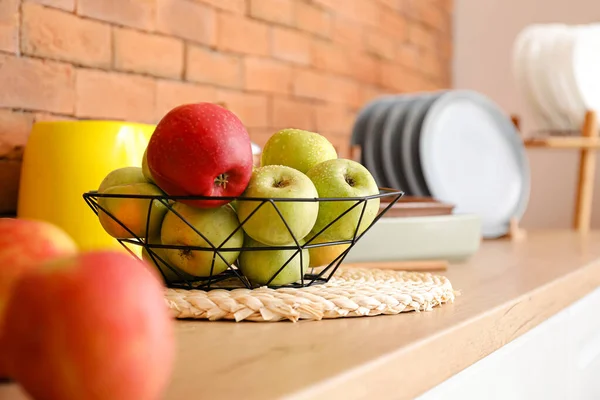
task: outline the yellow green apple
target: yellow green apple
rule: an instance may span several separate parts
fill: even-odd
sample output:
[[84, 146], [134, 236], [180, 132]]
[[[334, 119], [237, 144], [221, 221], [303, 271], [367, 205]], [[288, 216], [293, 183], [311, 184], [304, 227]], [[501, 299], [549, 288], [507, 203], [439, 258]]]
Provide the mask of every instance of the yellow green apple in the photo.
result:
[[[144, 261], [157, 270], [157, 274], [164, 280], [166, 284], [177, 282], [193, 281], [197, 278], [171, 265], [170, 262], [167, 266], [168, 260], [167, 255], [164, 248], [152, 248], [151, 250], [155, 255], [153, 258], [148, 250], [144, 247], [141, 254]], [[160, 236], [149, 238], [149, 244], [162, 244], [160, 240]]]
[[[164, 217], [167, 211], [167, 207], [160, 201], [155, 199], [146, 199], [119, 197], [98, 197], [98, 205], [114, 216], [116, 220], [106, 213], [101, 209], [98, 210], [99, 221], [106, 232], [110, 235], [116, 238], [127, 238], [138, 237], [155, 236], [159, 234], [161, 225]], [[103, 191], [102, 194], [111, 195], [137, 195], [164, 196], [164, 193], [156, 186], [146, 182], [111, 187]], [[117, 220], [124, 224], [132, 233], [120, 225]], [[149, 209], [150, 215], [147, 232], [147, 224]], [[153, 203], [150, 209], [150, 202]]]
[[[237, 203], [237, 212], [240, 223], [250, 216], [243, 226], [244, 230], [248, 236], [259, 242], [270, 245], [282, 245], [292, 243], [305, 237], [310, 231], [315, 223], [319, 210], [319, 204], [314, 201], [278, 201], [274, 202], [290, 229], [288, 230], [273, 204], [267, 202], [261, 205], [261, 201], [244, 200], [250, 198], [257, 198], [316, 199], [318, 195], [315, 186], [308, 177], [299, 171], [290, 167], [279, 165], [268, 165], [255, 170], [246, 189]], [[253, 214], [251, 213], [259, 206], [261, 207]], [[290, 230], [294, 236], [290, 235]]]
[[142, 162], [142, 173], [144, 177], [148, 182], [153, 183], [154, 183], [150, 170], [148, 166], [147, 155], [147, 149], [146, 149], [143, 155]]
[[[375, 180], [367, 169], [359, 163], [349, 159], [335, 159], [326, 161], [317, 165], [307, 172], [307, 176], [311, 179], [318, 192], [320, 198], [335, 198], [364, 197], [378, 194], [379, 190]], [[356, 230], [360, 234], [372, 223], [379, 211], [379, 198], [367, 200], [367, 204], [361, 220], [361, 215], [364, 203], [360, 203], [350, 211], [340, 218], [319, 235], [318, 239], [341, 240], [351, 240]], [[317, 220], [309, 237], [311, 238], [350, 208], [359, 202], [355, 200], [349, 201], [321, 201], [319, 205], [319, 211]]]
[[99, 186], [98, 191], [100, 193], [104, 192], [107, 189], [116, 186], [138, 183], [146, 183], [148, 182], [143, 173], [142, 168], [136, 167], [124, 167], [122, 168], [116, 169], [107, 174]]
[[[307, 249], [302, 250], [302, 261], [298, 249], [270, 250], [259, 250], [267, 246], [247, 236], [243, 246], [253, 248], [253, 250], [242, 251], [239, 258], [239, 264], [242, 272], [253, 284], [278, 286], [285, 285], [299, 281], [302, 275], [309, 265], [309, 253]], [[283, 269], [279, 271], [286, 262], [288, 262]], [[270, 283], [267, 282], [273, 278]], [[273, 277], [277, 272], [277, 276]]]
[[284, 165], [298, 170], [303, 173], [305, 173], [314, 166], [324, 161], [337, 158], [337, 152], [331, 143], [323, 136], [317, 133], [298, 129], [283, 129], [272, 135], [264, 146], [261, 157], [261, 166], [272, 165]]
[[[238, 229], [234, 235], [228, 238], [240, 224], [233, 209], [228, 205], [212, 208], [195, 208], [176, 201], [172, 207], [182, 218], [170, 210], [164, 218], [161, 230], [161, 242], [166, 245], [175, 245], [201, 247], [209, 249], [210, 245], [205, 239], [194, 230], [201, 232], [214, 246], [223, 249], [241, 248], [244, 240], [244, 233], [242, 229]], [[164, 251], [171, 265], [191, 275], [199, 277], [206, 277], [211, 276], [211, 266], [214, 258], [214, 264], [212, 271], [213, 276], [224, 271], [235, 262], [239, 255], [239, 251], [221, 251], [220, 253], [226, 262], [213, 251], [209, 250], [174, 249], [165, 249]], [[187, 223], [194, 227], [193, 229]]]

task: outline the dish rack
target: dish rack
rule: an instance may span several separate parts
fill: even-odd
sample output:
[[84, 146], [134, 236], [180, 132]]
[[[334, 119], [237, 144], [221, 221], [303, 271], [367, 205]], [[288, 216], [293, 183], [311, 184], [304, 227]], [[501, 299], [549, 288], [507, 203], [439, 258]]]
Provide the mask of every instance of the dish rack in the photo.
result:
[[[576, 192], [576, 200], [573, 224], [573, 228], [579, 232], [584, 234], [589, 232], [591, 228], [592, 204], [595, 178], [596, 158], [596, 153], [600, 148], [597, 113], [592, 110], [587, 110], [585, 116], [579, 135], [574, 135], [570, 132], [564, 131], [565, 135], [560, 135], [561, 131], [553, 131], [551, 136], [545, 137], [523, 138], [525, 148], [560, 149], [567, 149], [578, 150], [580, 154], [578, 173], [578, 180]], [[517, 115], [512, 115], [511, 119], [520, 133], [520, 117]], [[543, 130], [537, 133], [544, 133]]]

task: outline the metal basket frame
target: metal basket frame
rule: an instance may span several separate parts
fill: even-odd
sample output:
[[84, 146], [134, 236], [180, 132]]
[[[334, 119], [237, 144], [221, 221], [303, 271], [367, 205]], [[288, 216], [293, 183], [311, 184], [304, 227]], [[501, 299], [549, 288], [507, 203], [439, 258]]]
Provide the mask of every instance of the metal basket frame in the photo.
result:
[[[133, 237], [116, 239], [132, 256], [138, 257], [127, 245], [143, 246], [162, 274], [167, 287], [186, 289], [231, 289], [240, 288], [239, 282], [248, 289], [256, 287], [242, 273], [237, 260], [232, 264], [228, 263], [221, 253], [228, 252], [283, 250], [296, 250], [268, 281], [265, 285], [273, 288], [288, 287], [299, 288], [327, 282], [331, 278], [355, 244], [405, 193], [401, 191], [387, 188], [380, 188], [378, 194], [360, 197], [312, 198], [231, 197], [148, 195], [108, 194], [90, 191], [83, 194], [83, 198], [97, 216], [101, 210], [129, 233]], [[229, 235], [221, 244], [215, 245], [201, 232], [193, 226], [178, 212], [173, 207], [173, 203], [181, 200], [236, 201], [251, 201], [260, 203]], [[303, 239], [296, 238], [286, 220], [277, 206], [277, 202], [341, 202], [339, 201], [355, 203], [324, 227], [306, 242], [300, 243]], [[278, 246], [222, 248], [260, 208], [264, 207], [268, 202], [273, 206], [294, 241], [291, 245]], [[148, 233], [154, 201], [162, 203], [167, 209], [178, 217], [207, 243], [209, 247], [159, 244], [149, 243]], [[300, 282], [279, 286], [270, 284], [286, 266], [299, 254], [301, 268], [304, 264], [302, 250], [319, 247], [341, 245], [350, 245], [340, 255], [318, 272], [302, 270]], [[98, 203], [99, 198], [122, 198], [150, 200], [146, 220], [146, 237], [139, 237], [126, 225]], [[193, 280], [186, 278], [166, 260], [159, 256], [153, 249], [171, 249], [214, 252], [209, 277], [197, 277]], [[357, 207], [362, 207], [357, 226], [351, 239], [345, 240], [326, 241], [319, 243], [312, 243], [327, 229]], [[375, 218], [363, 232], [358, 233], [369, 200], [391, 196], [392, 198], [384, 209], [380, 209]], [[213, 275], [216, 256], [229, 265], [226, 271]], [[162, 268], [163, 264], [182, 279], [179, 281], [170, 281]]]

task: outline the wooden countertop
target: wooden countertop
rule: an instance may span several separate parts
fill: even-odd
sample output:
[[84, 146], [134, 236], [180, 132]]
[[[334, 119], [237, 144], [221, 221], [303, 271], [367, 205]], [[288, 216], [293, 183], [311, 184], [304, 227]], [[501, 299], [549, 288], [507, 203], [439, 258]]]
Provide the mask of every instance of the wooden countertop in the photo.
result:
[[[528, 238], [521, 243], [504, 240], [486, 241], [478, 253], [465, 264], [453, 264], [445, 274], [461, 293], [454, 304], [446, 305], [431, 312], [360, 318], [291, 323], [177, 322], [179, 347], [177, 365], [166, 399], [219, 398], [268, 399], [285, 397], [289, 399], [334, 399], [385, 398], [406, 399], [413, 398], [453, 375], [524, 333], [600, 285], [600, 231], [584, 236], [565, 231], [557, 232], [528, 232]], [[2, 385], [0, 389], [0, 398], [8, 400], [25, 399], [16, 385]]]

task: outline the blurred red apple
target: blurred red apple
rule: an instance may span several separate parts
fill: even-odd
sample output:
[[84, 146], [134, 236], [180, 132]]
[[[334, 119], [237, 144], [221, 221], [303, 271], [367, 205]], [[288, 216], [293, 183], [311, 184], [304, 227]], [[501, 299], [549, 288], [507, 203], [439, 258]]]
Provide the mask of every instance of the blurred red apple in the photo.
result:
[[[60, 228], [48, 222], [36, 220], [7, 218], [0, 218], [0, 334], [2, 329], [6, 304], [13, 285], [22, 273], [37, 266], [42, 262], [58, 257], [75, 254], [78, 248], [71, 237]], [[0, 377], [7, 377], [7, 372], [2, 363], [5, 357], [0, 357]], [[0, 354], [5, 354], [5, 350], [0, 345]]]
[[[147, 147], [147, 161], [151, 176], [159, 187], [169, 195], [176, 196], [194, 195], [199, 196], [239, 196], [245, 189], [252, 175], [253, 157], [251, 143], [247, 130], [237, 116], [227, 109], [213, 103], [197, 103], [178, 106], [167, 113], [157, 125]], [[229, 202], [221, 200], [204, 200], [190, 201], [182, 200], [187, 205], [206, 208], [216, 207]]]
[[6, 323], [2, 342], [11, 344], [6, 349], [10, 374], [34, 399], [63, 400], [87, 399], [102, 400], [151, 400], [160, 398], [170, 378], [174, 356], [173, 322], [163, 297], [163, 288], [155, 274], [141, 261], [124, 253], [104, 251], [83, 253], [78, 255], [49, 262], [41, 267], [24, 273], [16, 284], [6, 311]]

